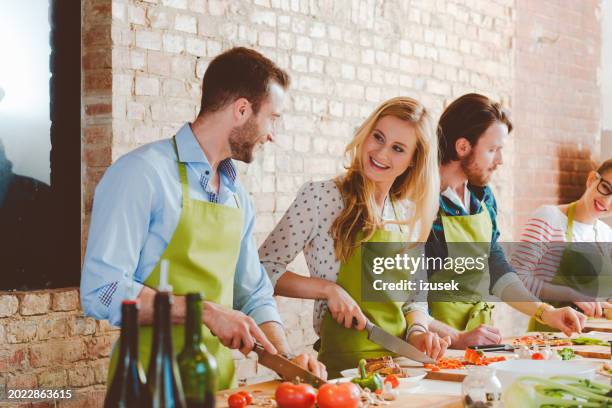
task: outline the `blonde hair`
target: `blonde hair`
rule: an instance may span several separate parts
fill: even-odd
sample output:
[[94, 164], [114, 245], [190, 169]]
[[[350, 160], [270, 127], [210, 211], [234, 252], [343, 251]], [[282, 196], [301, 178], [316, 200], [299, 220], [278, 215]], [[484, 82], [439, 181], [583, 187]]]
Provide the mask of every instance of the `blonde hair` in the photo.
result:
[[[381, 224], [376, 211], [374, 183], [364, 176], [364, 165], [361, 154], [364, 142], [371, 133], [377, 121], [386, 116], [392, 116], [411, 123], [414, 127], [417, 138], [417, 144], [411, 166], [393, 182], [389, 195], [392, 200], [397, 201], [408, 199], [414, 203], [414, 211], [410, 219], [397, 221], [387, 221], [383, 223], [407, 225], [410, 231], [414, 231], [416, 223], [420, 220], [420, 233], [417, 241], [426, 242], [438, 208], [440, 179], [438, 164], [438, 141], [433, 129], [431, 117], [422, 104], [412, 98], [404, 97], [397, 97], [385, 101], [369, 116], [357, 130], [354, 137], [345, 150], [350, 163], [345, 174], [334, 179], [344, 201], [344, 208], [332, 225], [329, 232], [334, 241], [334, 249], [337, 260], [345, 261], [351, 256], [355, 248], [370, 239]], [[358, 239], [357, 235], [361, 230], [364, 234]]]

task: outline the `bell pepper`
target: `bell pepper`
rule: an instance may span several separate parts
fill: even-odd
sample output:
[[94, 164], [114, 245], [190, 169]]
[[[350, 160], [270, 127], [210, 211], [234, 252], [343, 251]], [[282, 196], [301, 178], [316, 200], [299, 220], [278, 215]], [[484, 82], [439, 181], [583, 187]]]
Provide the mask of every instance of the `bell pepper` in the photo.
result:
[[382, 390], [383, 386], [383, 380], [381, 376], [377, 373], [367, 375], [365, 367], [367, 362], [362, 358], [359, 362], [359, 367], [360, 377], [356, 377], [351, 380], [351, 382], [356, 384], [363, 388], [363, 389], [367, 388], [374, 392], [378, 390]]

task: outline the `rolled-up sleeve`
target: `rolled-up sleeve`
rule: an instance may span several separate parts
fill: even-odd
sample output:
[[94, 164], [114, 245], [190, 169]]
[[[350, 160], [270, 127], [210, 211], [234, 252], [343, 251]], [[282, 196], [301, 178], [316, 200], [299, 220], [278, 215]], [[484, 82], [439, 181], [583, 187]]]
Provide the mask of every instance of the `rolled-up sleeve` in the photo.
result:
[[234, 309], [239, 310], [248, 315], [259, 325], [263, 323], [273, 321], [282, 324], [276, 302], [273, 296], [274, 290], [269, 278], [265, 270], [261, 264], [253, 236], [253, 230], [255, 221], [255, 217], [253, 207], [249, 200], [245, 200], [246, 204], [245, 212], [246, 228], [242, 239], [239, 258], [236, 269], [236, 275], [234, 281]]
[[137, 157], [121, 158], [109, 167], [96, 189], [94, 198], [86, 252], [81, 276], [80, 291], [81, 301], [84, 313], [97, 319], [107, 319], [112, 325], [119, 325], [121, 321], [121, 303], [124, 299], [136, 297], [142, 288], [142, 281], [133, 275], [138, 266], [140, 252], [143, 246], [152, 214], [155, 191], [154, 183], [155, 175], [148, 163]]

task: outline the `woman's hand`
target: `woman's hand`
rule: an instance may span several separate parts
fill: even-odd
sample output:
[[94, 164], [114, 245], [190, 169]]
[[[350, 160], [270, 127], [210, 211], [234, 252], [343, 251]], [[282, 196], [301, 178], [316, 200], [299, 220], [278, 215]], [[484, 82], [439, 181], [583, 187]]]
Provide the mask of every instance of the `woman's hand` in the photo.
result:
[[544, 311], [542, 314], [541, 320], [547, 325], [560, 330], [569, 337], [573, 332], [581, 333], [586, 321], [586, 316], [570, 307], [564, 307], [562, 308], [550, 308]]
[[476, 328], [469, 331], [459, 332], [453, 340], [452, 344], [454, 349], [465, 349], [470, 346], [497, 344], [501, 343], [502, 337], [500, 330], [492, 326], [482, 324]]
[[612, 304], [608, 302], [597, 302], [599, 301], [585, 302], [580, 301], [573, 303], [577, 306], [583, 311], [586, 316], [591, 317], [600, 318], [604, 317], [604, 310], [607, 308], [612, 308]]
[[359, 330], [365, 329], [367, 319], [354, 299], [340, 286], [334, 282], [330, 282], [325, 292], [326, 292], [327, 305], [333, 319], [341, 325], [347, 328], [353, 327], [353, 318], [356, 322], [355, 328]]
[[437, 333], [429, 332], [413, 332], [407, 341], [421, 351], [425, 353], [434, 360], [441, 358], [451, 343], [450, 335], [442, 339]]

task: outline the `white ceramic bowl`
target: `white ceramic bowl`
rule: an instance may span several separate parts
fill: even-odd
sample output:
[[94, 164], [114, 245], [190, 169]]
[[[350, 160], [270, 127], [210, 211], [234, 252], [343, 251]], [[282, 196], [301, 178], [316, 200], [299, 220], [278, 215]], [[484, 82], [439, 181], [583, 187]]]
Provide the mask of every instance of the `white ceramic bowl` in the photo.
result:
[[488, 366], [494, 368], [504, 390], [515, 381], [518, 377], [525, 376], [533, 376], [545, 378], [562, 375], [574, 376], [582, 378], [593, 379], [597, 366], [595, 362], [583, 361], [535, 360], [509, 360], [501, 362], [493, 363]]
[[[407, 377], [398, 377], [399, 383], [403, 388], [407, 388], [411, 387], [415, 385], [426, 376], [427, 372], [423, 369], [413, 368], [407, 368], [401, 367]], [[357, 368], [340, 371], [341, 375], [345, 378], [353, 378], [359, 376]]]

